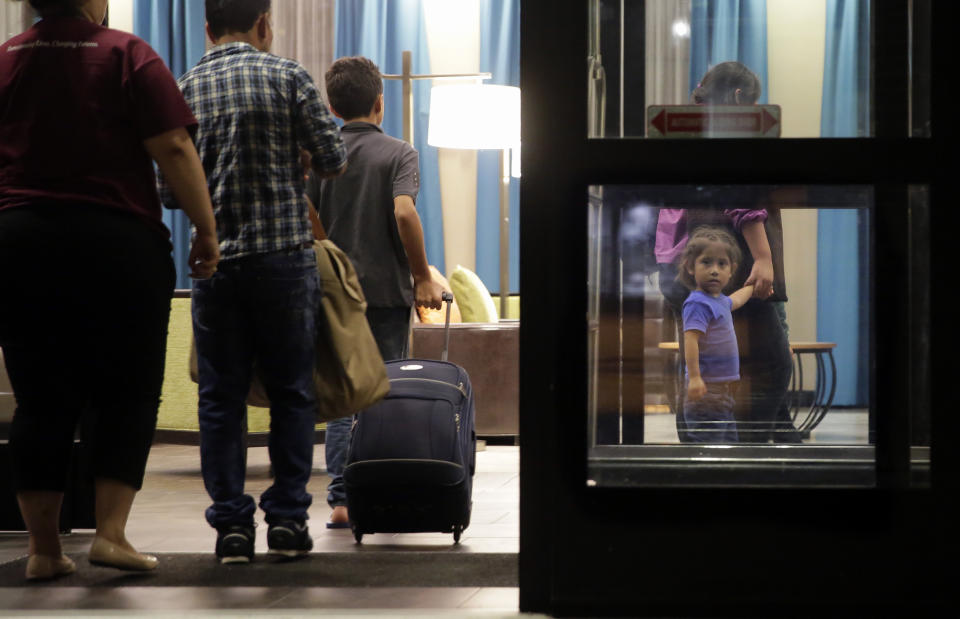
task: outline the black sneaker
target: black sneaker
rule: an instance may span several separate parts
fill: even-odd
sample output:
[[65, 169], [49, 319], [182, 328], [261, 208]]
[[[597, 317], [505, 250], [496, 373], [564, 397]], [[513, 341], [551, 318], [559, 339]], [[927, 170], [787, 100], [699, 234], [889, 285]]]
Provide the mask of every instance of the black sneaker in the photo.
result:
[[254, 552], [255, 533], [253, 526], [231, 525], [219, 528], [215, 551], [217, 557], [221, 564], [236, 563], [248, 563], [253, 560]]
[[293, 520], [280, 520], [269, 526], [267, 537], [269, 550], [268, 554], [292, 558], [308, 554], [313, 547], [313, 542], [305, 522], [300, 522]]

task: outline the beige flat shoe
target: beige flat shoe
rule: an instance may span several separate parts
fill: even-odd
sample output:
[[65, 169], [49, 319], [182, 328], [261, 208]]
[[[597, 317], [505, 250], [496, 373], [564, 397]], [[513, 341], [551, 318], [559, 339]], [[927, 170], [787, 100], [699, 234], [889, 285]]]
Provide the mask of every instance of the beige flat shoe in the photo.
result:
[[134, 571], [150, 571], [157, 567], [159, 561], [156, 557], [127, 550], [116, 544], [100, 537], [95, 537], [88, 556], [90, 563], [96, 565]]
[[35, 554], [29, 556], [26, 569], [26, 580], [47, 580], [73, 573], [76, 571], [76, 564], [68, 557], [61, 554], [60, 557], [53, 557], [45, 555]]

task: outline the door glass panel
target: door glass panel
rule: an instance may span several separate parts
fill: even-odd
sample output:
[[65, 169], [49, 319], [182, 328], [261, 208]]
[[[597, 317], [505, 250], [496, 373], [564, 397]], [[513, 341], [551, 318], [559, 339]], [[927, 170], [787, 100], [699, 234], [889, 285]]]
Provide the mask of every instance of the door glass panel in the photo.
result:
[[910, 12], [911, 57], [910, 66], [910, 82], [911, 88], [910, 99], [911, 133], [914, 137], [931, 137], [931, 70], [932, 50], [931, 45], [932, 5], [930, 0], [916, 0], [911, 3]]
[[[873, 61], [871, 21], [874, 2], [867, 0], [841, 2], [834, 0], [649, 0], [642, 1], [588, 0], [588, 136], [595, 138], [638, 137], [873, 137], [872, 116]], [[929, 136], [930, 49], [929, 45], [930, 1], [911, 2], [909, 27], [912, 40], [911, 75], [911, 114], [912, 136]], [[714, 109], [713, 105], [745, 105], [754, 104], [774, 106], [759, 122], [729, 116], [735, 112]], [[679, 110], [687, 115], [683, 122], [666, 123], [657, 106], [686, 106], [693, 103], [707, 104], [693, 110]]]
[[[870, 259], [873, 189], [866, 186], [774, 186], [712, 185], [698, 186], [608, 185], [590, 187], [588, 231], [590, 480], [597, 484], [754, 484], [871, 485], [875, 482], [872, 444]], [[690, 381], [692, 360], [697, 364], [701, 381]], [[714, 469], [695, 466], [709, 462], [735, 464]], [[759, 282], [753, 289], [737, 291], [748, 281]], [[667, 463], [683, 463], [684, 471], [671, 470]], [[700, 258], [714, 260], [699, 271]], [[827, 463], [840, 463], [840, 475]], [[749, 462], [763, 470], [747, 471]]]

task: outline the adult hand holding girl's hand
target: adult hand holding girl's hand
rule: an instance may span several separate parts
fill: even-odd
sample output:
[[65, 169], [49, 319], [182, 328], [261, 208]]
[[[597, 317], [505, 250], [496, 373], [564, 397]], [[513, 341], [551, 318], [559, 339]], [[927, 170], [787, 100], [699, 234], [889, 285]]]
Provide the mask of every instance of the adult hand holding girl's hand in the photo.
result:
[[754, 290], [753, 298], [766, 299], [774, 292], [773, 287], [774, 271], [770, 246], [762, 220], [754, 220], [746, 223], [741, 227], [741, 232], [747, 244], [754, 261], [750, 274], [743, 286], [754, 285]]
[[749, 276], [745, 282], [745, 286], [754, 285], [753, 298], [765, 299], [774, 293], [773, 287], [774, 271], [771, 258], [761, 258], [755, 260], [754, 264]]

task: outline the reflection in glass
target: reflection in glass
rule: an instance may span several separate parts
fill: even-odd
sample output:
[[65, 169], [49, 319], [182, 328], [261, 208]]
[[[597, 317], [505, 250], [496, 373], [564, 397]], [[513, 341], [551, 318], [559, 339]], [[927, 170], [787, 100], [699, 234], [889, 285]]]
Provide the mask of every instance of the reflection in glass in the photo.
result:
[[603, 55], [600, 47], [601, 17], [601, 4], [598, 0], [591, 2], [589, 11], [588, 94], [588, 137], [604, 137], [606, 96], [606, 72], [603, 65]]
[[[839, 446], [866, 446], [871, 443], [869, 245], [872, 188], [857, 186], [605, 186], [591, 187], [589, 195], [589, 356], [590, 436], [592, 455], [602, 460], [618, 453], [642, 458], [667, 445], [696, 447], [699, 459], [717, 449], [746, 448], [758, 458], [810, 457], [812, 448], [822, 448], [817, 458], [835, 458]], [[697, 276], [698, 261], [708, 255], [728, 263], [708, 265], [725, 273]], [[703, 384], [691, 391], [690, 359], [697, 360]], [[698, 334], [700, 356], [687, 356], [691, 330]], [[857, 453], [871, 476], [872, 451]], [[712, 339], [714, 319], [729, 330]], [[713, 230], [707, 242], [697, 237], [704, 228]], [[735, 293], [749, 283], [755, 287]]]
[[912, 135], [916, 137], [931, 137], [932, 131], [930, 106], [932, 50], [931, 46], [932, 4], [930, 0], [917, 0], [911, 4], [910, 14], [911, 24], [911, 68], [910, 79], [911, 85], [910, 108]]
[[[738, 61], [759, 77], [761, 88], [756, 103], [780, 105], [783, 116], [782, 137], [868, 137], [874, 134], [871, 125], [871, 0], [803, 0], [647, 0], [643, 2], [622, 2], [618, 0], [588, 0], [590, 47], [589, 59], [590, 137], [649, 137], [649, 107], [687, 104], [709, 70], [723, 62]], [[919, 83], [918, 96], [929, 90], [929, 83]], [[917, 76], [921, 80], [923, 67], [919, 65]]]

